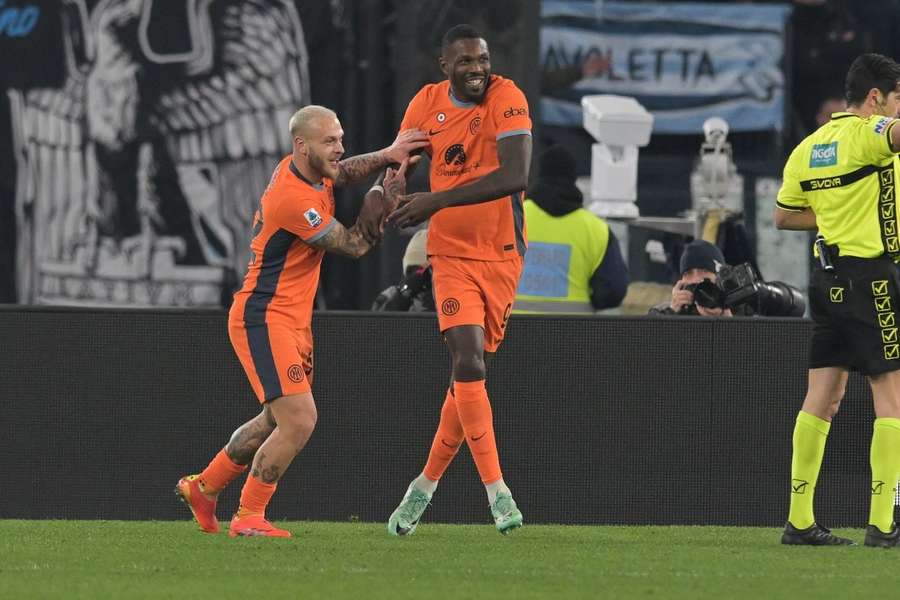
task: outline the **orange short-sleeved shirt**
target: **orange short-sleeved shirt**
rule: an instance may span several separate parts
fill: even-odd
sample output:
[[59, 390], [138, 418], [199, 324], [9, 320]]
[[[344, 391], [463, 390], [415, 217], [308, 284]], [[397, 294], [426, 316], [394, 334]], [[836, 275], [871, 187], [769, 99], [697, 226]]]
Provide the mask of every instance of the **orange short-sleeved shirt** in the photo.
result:
[[335, 225], [334, 212], [333, 181], [326, 177], [321, 184], [314, 184], [305, 179], [288, 156], [278, 164], [262, 197], [254, 219], [251, 260], [242, 287], [235, 295], [230, 317], [250, 326], [263, 324], [276, 320], [301, 328], [310, 327], [314, 300], [318, 284], [321, 262], [325, 252], [308, 244], [326, 235]]
[[[481, 103], [463, 103], [451, 95], [449, 80], [424, 86], [410, 102], [400, 129], [417, 128], [428, 133], [431, 145], [427, 149], [431, 156], [430, 182], [432, 191], [437, 192], [465, 185], [498, 169], [497, 140], [514, 135], [531, 135], [532, 125], [525, 96], [512, 80], [493, 74]], [[523, 201], [523, 193], [517, 193], [496, 200], [473, 205], [445, 208], [433, 215], [429, 224], [427, 254], [440, 255], [491, 261], [503, 260], [524, 254], [526, 247]]]

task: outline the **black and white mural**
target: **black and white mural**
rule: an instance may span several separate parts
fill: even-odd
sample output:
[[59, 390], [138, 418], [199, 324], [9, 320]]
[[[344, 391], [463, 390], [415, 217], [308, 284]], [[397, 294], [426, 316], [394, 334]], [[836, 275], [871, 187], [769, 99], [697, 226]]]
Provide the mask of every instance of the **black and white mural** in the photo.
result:
[[277, 160], [291, 149], [286, 125], [292, 112], [310, 102], [307, 54], [301, 22], [292, 0], [62, 0], [38, 15], [38, 19], [59, 19], [62, 44], [62, 76], [58, 84], [26, 87], [13, 84], [7, 89], [16, 167], [15, 209], [18, 301], [23, 303], [127, 306], [219, 306], [243, 276], [248, 257], [247, 236], [255, 206]]

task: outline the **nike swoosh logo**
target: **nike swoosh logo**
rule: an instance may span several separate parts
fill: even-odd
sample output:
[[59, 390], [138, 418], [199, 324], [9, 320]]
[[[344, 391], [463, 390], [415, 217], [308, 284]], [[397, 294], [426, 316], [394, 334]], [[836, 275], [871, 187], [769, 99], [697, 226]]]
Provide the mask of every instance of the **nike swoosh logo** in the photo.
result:
[[486, 431], [479, 436], [477, 437], [473, 436], [472, 439], [471, 437], [472, 441], [477, 441], [484, 437], [486, 435]]
[[448, 443], [443, 439], [441, 439], [441, 442], [446, 446], [449, 448], [454, 449], [458, 448], [460, 444], [458, 443], [454, 445]]
[[428, 134], [429, 136], [433, 136], [446, 130], [447, 129], [442, 129], [440, 130], [429, 130]]

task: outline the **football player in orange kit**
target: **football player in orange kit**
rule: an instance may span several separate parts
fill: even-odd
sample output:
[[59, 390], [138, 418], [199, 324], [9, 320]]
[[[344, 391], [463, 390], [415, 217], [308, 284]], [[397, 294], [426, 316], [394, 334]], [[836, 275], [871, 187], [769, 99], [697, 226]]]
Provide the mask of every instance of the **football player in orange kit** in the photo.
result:
[[415, 225], [429, 219], [427, 252], [433, 269], [433, 286], [440, 328], [452, 356], [452, 383], [446, 394], [439, 423], [424, 470], [411, 484], [387, 525], [392, 536], [413, 534], [443, 473], [465, 440], [469, 447], [488, 496], [489, 506], [497, 529], [503, 534], [522, 525], [522, 515], [502, 477], [493, 426], [492, 410], [485, 388], [486, 367], [502, 340], [522, 268], [526, 247], [523, 196], [528, 181], [532, 147], [531, 124], [526, 98], [513, 81], [491, 73], [488, 45], [478, 32], [466, 24], [449, 29], [442, 40], [440, 66], [448, 80], [424, 86], [410, 102], [400, 129], [415, 128], [428, 132], [431, 159], [430, 192], [400, 196], [399, 206], [386, 219], [400, 228]]
[[[383, 186], [401, 192], [409, 153], [427, 144], [425, 133], [413, 130], [401, 131], [392, 145], [380, 151], [341, 160], [343, 131], [334, 111], [315, 105], [302, 108], [290, 118], [293, 152], [278, 164], [262, 197], [253, 224], [250, 264], [242, 287], [235, 295], [228, 319], [229, 338], [263, 409], [259, 415], [237, 429], [228, 443], [200, 474], [182, 477], [175, 491], [190, 508], [203, 531], [213, 533], [220, 529], [215, 512], [217, 494], [253, 463], [242, 491], [239, 510], [230, 523], [229, 536], [291, 537], [289, 531], [274, 527], [265, 519], [265, 510], [281, 476], [311, 436], [318, 416], [310, 387], [313, 374], [311, 321], [321, 262], [326, 251], [357, 258], [373, 247], [356, 225], [346, 230], [334, 217], [333, 186], [356, 181], [391, 164], [402, 163], [397, 173], [389, 168]], [[385, 190], [375, 185], [366, 195], [364, 210], [376, 203], [380, 208]]]

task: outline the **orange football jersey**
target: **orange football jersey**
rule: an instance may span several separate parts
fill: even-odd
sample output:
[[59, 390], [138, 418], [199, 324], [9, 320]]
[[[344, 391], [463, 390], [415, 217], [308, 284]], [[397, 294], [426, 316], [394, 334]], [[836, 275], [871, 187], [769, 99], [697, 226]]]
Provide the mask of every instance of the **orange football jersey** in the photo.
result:
[[270, 322], [274, 319], [293, 324], [298, 328], [310, 327], [313, 305], [319, 279], [320, 267], [324, 252], [308, 244], [326, 235], [335, 225], [334, 212], [333, 181], [326, 177], [321, 184], [314, 184], [305, 179], [288, 156], [278, 164], [262, 197], [254, 219], [251, 260], [242, 287], [235, 295], [230, 317], [251, 326]]
[[[486, 175], [498, 168], [497, 142], [505, 137], [517, 135], [531, 135], [531, 122], [526, 98], [513, 81], [493, 74], [481, 103], [462, 102], [452, 95], [449, 80], [424, 86], [410, 102], [400, 129], [417, 128], [429, 134], [431, 159], [430, 182], [432, 191], [436, 192], [465, 185]], [[442, 209], [430, 218], [427, 251], [428, 255], [440, 255], [494, 261], [525, 255], [526, 243], [523, 202], [524, 191], [483, 203]]]

